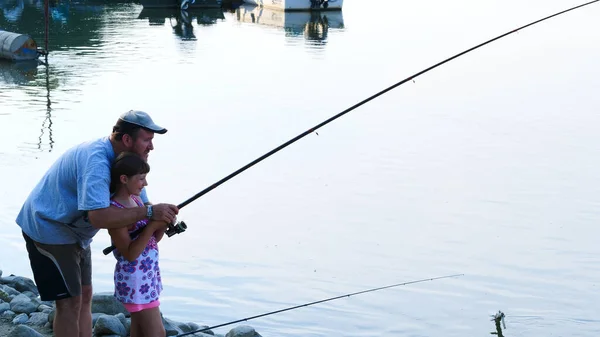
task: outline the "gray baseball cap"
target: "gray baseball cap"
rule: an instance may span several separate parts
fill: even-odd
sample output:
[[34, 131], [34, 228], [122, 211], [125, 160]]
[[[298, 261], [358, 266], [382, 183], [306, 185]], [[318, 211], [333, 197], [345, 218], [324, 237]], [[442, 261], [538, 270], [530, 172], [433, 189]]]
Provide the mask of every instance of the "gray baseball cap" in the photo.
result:
[[139, 126], [159, 134], [164, 134], [168, 130], [160, 126], [153, 122], [152, 118], [145, 112], [137, 110], [131, 110], [122, 114], [119, 118], [119, 120]]

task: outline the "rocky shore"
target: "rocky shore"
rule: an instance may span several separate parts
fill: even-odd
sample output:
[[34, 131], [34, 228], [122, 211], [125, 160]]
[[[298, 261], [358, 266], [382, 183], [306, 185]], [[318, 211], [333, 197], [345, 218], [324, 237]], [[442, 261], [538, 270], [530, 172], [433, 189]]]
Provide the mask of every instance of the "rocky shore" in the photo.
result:
[[[15, 337], [49, 337], [54, 336], [52, 329], [52, 323], [55, 307], [53, 302], [41, 301], [37, 287], [31, 279], [13, 275], [3, 277], [0, 269], [0, 336]], [[122, 304], [115, 299], [112, 293], [98, 293], [93, 296], [92, 306], [93, 328], [93, 336], [120, 337], [129, 337], [130, 319], [129, 314]], [[165, 327], [167, 336], [173, 336], [203, 329], [209, 327], [190, 322], [185, 323], [173, 321], [163, 316], [163, 323]], [[261, 337], [251, 326], [241, 325], [232, 329], [225, 335], [216, 334], [210, 330], [187, 335], [201, 337]]]

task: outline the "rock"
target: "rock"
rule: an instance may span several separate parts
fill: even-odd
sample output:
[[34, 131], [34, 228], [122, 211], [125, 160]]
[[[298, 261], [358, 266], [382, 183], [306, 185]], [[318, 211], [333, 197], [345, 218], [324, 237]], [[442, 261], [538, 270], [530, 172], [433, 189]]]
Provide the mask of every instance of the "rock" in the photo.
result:
[[9, 310], [5, 310], [0, 316], [1, 317], [8, 319], [11, 319], [16, 315], [13, 311]]
[[226, 335], [226, 337], [260, 337], [260, 333], [259, 335], [255, 330], [255, 329], [250, 326], [244, 325], [240, 326], [238, 326], [230, 330]]
[[5, 291], [2, 289], [0, 289], [0, 300], [1, 300], [5, 302], [10, 302], [12, 299], [10, 295]]
[[[192, 331], [196, 331], [205, 329], [209, 327], [210, 326], [204, 325], [199, 325], [193, 322], [190, 322], [186, 324], [189, 326], [191, 332]], [[214, 336], [214, 332], [211, 330], [206, 330], [197, 334], [203, 334], [210, 335]]]
[[124, 314], [120, 313], [114, 316], [117, 318], [118, 318], [121, 323], [125, 328], [126, 332], [126, 336], [130, 334], [131, 323], [131, 319], [126, 318]]
[[[163, 317], [163, 324], [165, 328], [167, 336], [172, 336], [184, 333], [188, 333], [193, 331], [200, 330], [204, 328], [208, 328], [208, 326], [200, 326], [194, 323], [185, 323], [179, 322]], [[192, 334], [191, 336], [202, 337], [213, 337], [214, 335], [213, 331], [207, 330], [209, 331], [200, 332]]]
[[48, 314], [40, 312], [34, 312], [33, 314], [32, 312], [27, 323], [31, 325], [38, 326], [44, 326], [47, 322], [48, 324]]
[[43, 335], [39, 333], [35, 330], [25, 325], [19, 325], [10, 331], [7, 337], [43, 337]]
[[38, 289], [34, 282], [30, 279], [24, 277], [12, 275], [4, 278], [0, 278], [0, 282], [1, 282], [12, 287], [18, 291], [21, 292], [29, 291], [37, 295], [39, 295]]
[[49, 310], [53, 310], [53, 307], [51, 306], [49, 306], [45, 304], [40, 304], [37, 309], [37, 311], [43, 312]]
[[0, 285], [1, 288], [7, 293], [12, 296], [15, 296], [20, 294], [21, 293], [12, 287], [8, 285]]
[[54, 307], [50, 313], [49, 313], [48, 317], [48, 321], [50, 325], [50, 327], [52, 327], [55, 313], [55, 309]]
[[30, 298], [23, 294], [21, 294], [13, 298], [10, 302], [10, 308], [13, 312], [18, 313], [25, 313], [29, 314], [37, 310], [38, 304], [34, 302], [32, 302]]
[[2, 270], [0, 270], [0, 279], [2, 275]]
[[26, 313], [22, 313], [18, 315], [12, 320], [12, 322], [14, 325], [23, 324], [27, 322], [29, 318], [27, 314]]
[[5, 302], [4, 303], [0, 303], [0, 314], [1, 314], [6, 311], [9, 310], [10, 310], [10, 304]]
[[38, 296], [32, 292], [30, 291], [25, 291], [21, 293], [25, 295], [28, 297], [33, 300], [36, 299], [37, 299]]
[[95, 325], [97, 321], [100, 316], [106, 315], [107, 314], [99, 313], [92, 313], [92, 326], [94, 326]]
[[125, 327], [121, 323], [117, 317], [108, 315], [101, 315], [94, 326], [93, 331], [94, 336], [115, 335], [122, 336], [126, 336]]
[[117, 300], [112, 292], [107, 292], [103, 293], [100, 293], [93, 295], [92, 304], [92, 313], [103, 313], [109, 315], [115, 315], [119, 313], [123, 313], [127, 317], [131, 316], [125, 308], [122, 303]]
[[171, 320], [167, 318], [163, 317], [162, 320], [163, 320], [163, 324], [165, 328], [166, 332], [166, 336], [172, 336], [184, 333], [182, 329], [179, 326], [181, 323]]
[[50, 307], [55, 307], [55, 302], [53, 301], [40, 301], [42, 305], [43, 304], [46, 305]]

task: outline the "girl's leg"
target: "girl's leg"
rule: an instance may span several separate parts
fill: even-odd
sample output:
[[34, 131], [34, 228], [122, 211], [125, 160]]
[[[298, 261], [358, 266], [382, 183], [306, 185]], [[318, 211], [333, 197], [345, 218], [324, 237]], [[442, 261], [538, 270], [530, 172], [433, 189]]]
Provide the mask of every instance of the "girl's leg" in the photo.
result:
[[140, 322], [138, 322], [138, 318], [137, 313], [131, 313], [131, 318], [130, 333], [129, 337], [143, 337], [143, 334], [141, 333], [140, 326]]
[[[133, 331], [134, 319], [138, 325], [137, 327], [140, 334], [145, 337], [166, 337], [166, 333], [165, 329], [163, 325], [159, 307], [155, 307], [137, 312], [131, 314], [132, 322], [132, 331]], [[130, 337], [134, 337], [133, 333], [132, 333]]]

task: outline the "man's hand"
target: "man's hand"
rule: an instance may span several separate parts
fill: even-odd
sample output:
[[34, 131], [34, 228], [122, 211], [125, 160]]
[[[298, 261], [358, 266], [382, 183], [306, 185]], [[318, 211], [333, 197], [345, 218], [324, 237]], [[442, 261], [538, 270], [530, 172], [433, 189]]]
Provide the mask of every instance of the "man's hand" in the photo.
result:
[[176, 205], [163, 203], [161, 204], [156, 204], [152, 206], [152, 215], [151, 220], [159, 221], [163, 221], [168, 224], [175, 223], [176, 219], [176, 215], [177, 215], [179, 210]]

